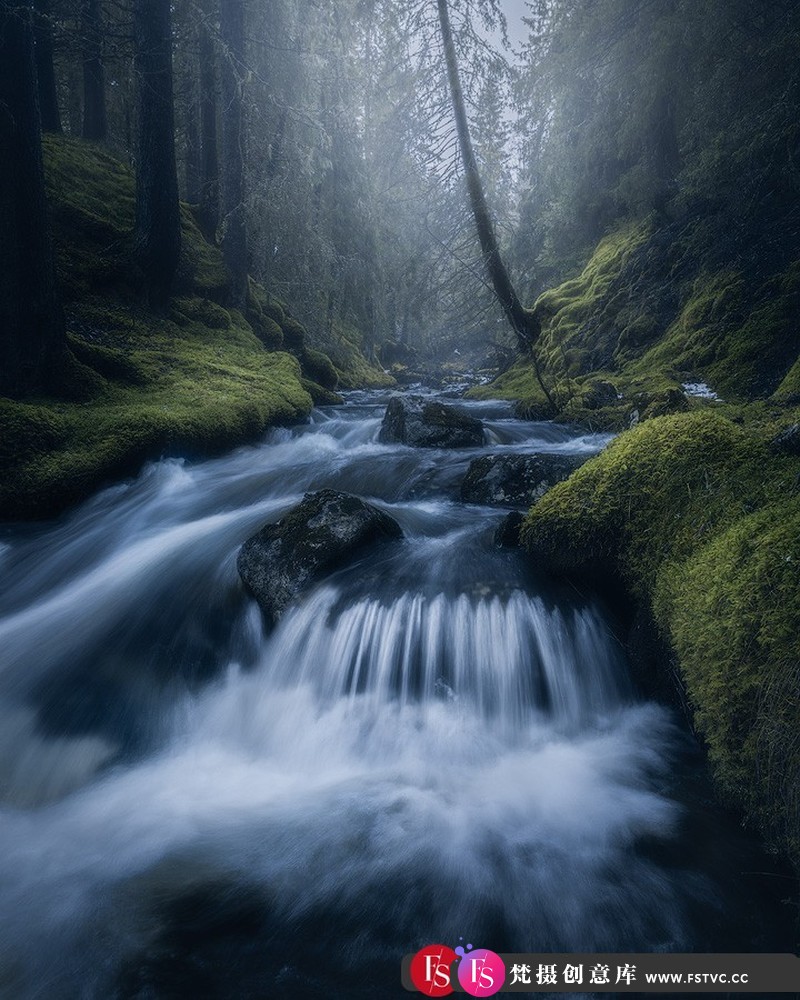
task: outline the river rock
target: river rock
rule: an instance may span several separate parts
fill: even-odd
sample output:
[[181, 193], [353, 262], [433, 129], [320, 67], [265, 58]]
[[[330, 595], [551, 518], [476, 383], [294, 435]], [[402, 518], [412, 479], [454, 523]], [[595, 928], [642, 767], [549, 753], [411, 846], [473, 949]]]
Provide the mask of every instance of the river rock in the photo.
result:
[[583, 405], [588, 409], [594, 410], [616, 405], [618, 402], [618, 395], [616, 387], [612, 384], [606, 381], [600, 380], [593, 380], [589, 385], [583, 397]]
[[380, 431], [379, 440], [385, 443], [400, 443], [418, 447], [445, 448], [480, 447], [484, 441], [483, 425], [480, 421], [451, 406], [419, 396], [395, 396], [389, 402]]
[[494, 543], [498, 546], [504, 548], [517, 548], [521, 546], [520, 534], [525, 515], [519, 511], [511, 511], [504, 518], [494, 533]]
[[529, 507], [554, 485], [569, 477], [572, 472], [587, 459], [581, 456], [546, 454], [529, 455], [497, 454], [481, 456], [472, 461], [461, 486], [461, 498], [464, 502], [485, 505], [516, 507]]
[[237, 568], [246, 588], [257, 601], [268, 621], [273, 625], [292, 601], [318, 579], [350, 562], [371, 548], [389, 540], [403, 537], [399, 524], [384, 512], [352, 495], [331, 490], [324, 491], [306, 494], [302, 502], [276, 523], [266, 525], [244, 543], [238, 555]]

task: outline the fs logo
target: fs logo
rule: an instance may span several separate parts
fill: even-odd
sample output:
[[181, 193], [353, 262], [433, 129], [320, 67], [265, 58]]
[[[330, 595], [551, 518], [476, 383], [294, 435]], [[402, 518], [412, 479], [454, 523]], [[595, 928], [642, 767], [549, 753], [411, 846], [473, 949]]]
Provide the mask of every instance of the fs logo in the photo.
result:
[[464, 992], [474, 997], [489, 997], [499, 992], [505, 981], [505, 966], [499, 955], [487, 949], [471, 950], [471, 946], [452, 949], [444, 945], [429, 945], [417, 952], [412, 959], [409, 972], [412, 983], [419, 992], [429, 997], [441, 997], [449, 995], [455, 991], [451, 981], [452, 964], [460, 959], [457, 972], [458, 983]]
[[435, 944], [424, 947], [414, 955], [409, 969], [411, 981], [418, 991], [429, 997], [444, 997], [454, 992], [451, 983], [451, 967], [458, 957], [454, 950], [444, 945]]

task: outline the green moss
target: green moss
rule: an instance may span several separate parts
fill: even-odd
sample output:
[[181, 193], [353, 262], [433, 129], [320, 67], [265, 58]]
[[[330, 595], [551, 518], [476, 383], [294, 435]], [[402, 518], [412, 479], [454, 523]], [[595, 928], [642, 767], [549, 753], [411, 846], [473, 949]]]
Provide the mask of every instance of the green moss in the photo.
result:
[[0, 397], [0, 424], [4, 432], [0, 435], [0, 468], [7, 470], [15, 463], [26, 461], [30, 456], [43, 453], [62, 446], [69, 436], [68, 422], [61, 410], [54, 407], [43, 407], [16, 402]]
[[331, 333], [323, 343], [324, 349], [334, 365], [338, 378], [338, 387], [343, 390], [362, 388], [382, 388], [396, 385], [396, 380], [381, 367], [367, 360], [362, 349], [363, 343], [361, 333], [353, 326], [337, 322], [333, 326]]
[[11, 442], [2, 458], [3, 474], [0, 480], [0, 518], [33, 518], [51, 516], [117, 476], [134, 474], [143, 461], [169, 454], [197, 457], [213, 454], [259, 435], [269, 424], [297, 421], [309, 411], [312, 400], [301, 384], [298, 361], [288, 355], [266, 353], [251, 333], [252, 344], [244, 345], [239, 338], [210, 337], [204, 340], [149, 332], [135, 357], [141, 371], [148, 371], [147, 385], [134, 387], [115, 386], [98, 399], [85, 404], [44, 402], [21, 404], [3, 400], [0, 415], [4, 428], [3, 440]]
[[518, 401], [520, 412], [535, 418], [539, 416], [546, 418], [552, 415], [551, 408], [538, 382], [530, 360], [522, 358], [513, 364], [508, 370], [486, 385], [472, 387], [466, 394], [466, 398], [479, 400], [504, 399]]
[[301, 381], [302, 386], [312, 399], [315, 406], [330, 406], [339, 405], [344, 402], [343, 397], [337, 393], [322, 386], [310, 379], [303, 377]]
[[797, 636], [800, 632], [800, 501], [796, 492], [800, 459], [776, 453], [768, 447], [779, 422], [769, 411], [753, 408], [743, 424], [708, 409], [655, 419], [620, 436], [608, 448], [551, 491], [531, 511], [523, 524], [522, 541], [535, 558], [561, 570], [619, 574], [638, 600], [651, 604], [664, 634], [672, 640], [698, 727], [708, 741], [711, 760], [721, 787], [783, 849], [800, 864], [800, 818], [797, 811], [798, 744], [798, 669]]
[[139, 300], [136, 268], [131, 266], [134, 182], [131, 172], [98, 147], [81, 141], [45, 138], [47, 180], [53, 215], [57, 261], [64, 288], [70, 348], [64, 359], [59, 397], [16, 402], [0, 400], [0, 518], [35, 518], [53, 515], [116, 477], [135, 473], [143, 461], [167, 454], [205, 456], [257, 437], [270, 423], [295, 421], [309, 412], [313, 401], [303, 385], [299, 362], [288, 354], [268, 353], [241, 312], [225, 309], [215, 300], [226, 295], [228, 280], [219, 250], [205, 242], [185, 206], [182, 214], [183, 248], [178, 280], [183, 294], [172, 301], [168, 317], [150, 313]]
[[336, 351], [331, 350], [332, 359], [335, 366], [338, 378], [338, 389], [345, 390], [364, 388], [388, 388], [397, 384], [394, 377], [377, 366], [370, 364], [358, 349], [339, 345]]
[[195, 294], [222, 302], [226, 300], [230, 285], [230, 279], [219, 248], [206, 241], [188, 206], [181, 204], [181, 232], [182, 236], [181, 253], [177, 277], [177, 287], [181, 292]]
[[261, 313], [280, 326], [285, 322], [287, 306], [271, 294], [259, 283], [250, 278], [248, 308]]
[[268, 350], [281, 350], [284, 345], [283, 333], [281, 327], [272, 319], [264, 314], [258, 315], [250, 314], [250, 322], [255, 333]]
[[569, 481], [554, 488], [529, 515], [522, 537], [557, 557], [559, 549], [584, 549], [587, 555], [602, 560], [612, 555], [618, 559], [630, 585], [642, 593], [651, 591], [663, 562], [687, 557], [711, 535], [773, 499], [792, 495], [796, 471], [791, 461], [770, 455], [766, 435], [746, 430], [719, 414], [706, 409], [652, 420], [617, 438], [603, 453], [579, 469]]
[[[50, 202], [58, 278], [67, 303], [102, 291], [134, 298], [141, 288], [141, 277], [134, 262], [132, 237], [135, 205], [135, 179], [132, 171], [100, 146], [80, 140], [45, 135], [43, 142], [47, 195]], [[181, 205], [182, 247], [176, 282], [181, 291], [222, 301], [227, 293], [229, 280], [220, 251], [205, 240], [188, 207]]]
[[767, 395], [774, 390], [796, 358], [800, 345], [796, 327], [796, 318], [800, 302], [800, 265], [795, 263], [785, 271], [769, 280], [757, 290], [747, 289], [744, 275], [735, 271], [722, 271], [712, 274], [702, 274], [693, 282], [679, 314], [662, 339], [630, 368], [634, 373], [658, 370], [701, 377], [722, 394], [734, 398], [751, 398]]
[[45, 162], [47, 194], [58, 218], [72, 218], [82, 233], [112, 232], [123, 238], [132, 230], [134, 221], [135, 197], [134, 177], [132, 171], [100, 145], [78, 140], [44, 134], [42, 138]]
[[702, 275], [694, 281], [680, 313], [659, 342], [641, 358], [630, 366], [634, 372], [646, 372], [652, 370], [676, 370], [686, 372], [704, 372], [716, 358], [725, 324], [733, 308], [740, 309], [743, 296], [743, 277], [737, 272], [722, 271], [711, 275]]
[[105, 347], [100, 344], [90, 342], [76, 335], [68, 335], [68, 342], [71, 354], [81, 363], [108, 379], [132, 385], [140, 385], [146, 382], [145, 374], [132, 358], [121, 350]]
[[792, 366], [778, 387], [773, 395], [773, 399], [777, 402], [793, 405], [800, 403], [800, 357], [796, 363]]
[[324, 388], [331, 391], [336, 390], [339, 380], [339, 376], [333, 364], [328, 356], [322, 352], [306, 348], [299, 357], [303, 371], [309, 378]]
[[90, 294], [99, 287], [116, 290], [135, 287], [138, 279], [136, 269], [130, 267], [135, 198], [134, 179], [131, 171], [99, 146], [77, 140], [43, 135], [46, 189], [50, 206], [57, 272], [63, 296], [69, 301]]
[[662, 576], [654, 601], [658, 618], [668, 629], [695, 709], [696, 724], [705, 737], [718, 778], [732, 800], [743, 806], [796, 860], [800, 858], [800, 662], [797, 639], [800, 634], [800, 501], [799, 497], [787, 504], [773, 505], [741, 519], [682, 564], [670, 566]]
[[[678, 399], [670, 394], [686, 381], [705, 381], [725, 399], [746, 400], [769, 397], [788, 403], [800, 397], [797, 372], [788, 377], [800, 354], [800, 330], [795, 319], [800, 311], [800, 260], [769, 276], [756, 279], [733, 266], [703, 266], [706, 257], [699, 248], [704, 242], [702, 221], [672, 232], [647, 220], [623, 226], [600, 242], [581, 273], [541, 295], [535, 307], [543, 328], [536, 350], [545, 383], [565, 417], [584, 420], [592, 408], [581, 405], [584, 378], [601, 375], [619, 385], [626, 406], [638, 410], [640, 419], [676, 410]], [[473, 398], [501, 397], [520, 400], [523, 411], [537, 412], [543, 398], [530, 367], [522, 360], [488, 386], [472, 391]], [[598, 426], [624, 426], [621, 413], [596, 413], [589, 421]]]
[[[653, 229], [650, 220], [627, 224], [602, 240], [579, 275], [542, 294], [534, 307], [543, 328], [536, 350], [541, 372], [549, 393], [565, 417], [618, 429], [626, 425], [632, 409], [638, 408], [641, 415], [653, 398], [678, 385], [659, 368], [631, 371], [626, 367], [629, 356], [638, 358], [662, 332], [661, 321], [624, 287], [627, 271], [639, 266], [639, 259], [645, 254]], [[546, 417], [550, 409], [529, 360], [521, 359], [492, 383], [469, 391], [471, 398], [503, 398], [519, 400], [522, 412]], [[619, 385], [624, 398], [617, 407], [603, 408], [583, 405], [587, 376], [600, 376]], [[637, 400], [632, 398], [635, 393], [643, 397]]]
[[302, 351], [305, 343], [307, 332], [304, 326], [292, 317], [285, 317], [281, 325], [285, 345], [290, 350], [298, 352]]
[[708, 369], [709, 380], [717, 384], [722, 392], [747, 398], [767, 396], [777, 388], [787, 371], [795, 362], [800, 351], [800, 335], [797, 318], [800, 311], [800, 260], [771, 279], [758, 291], [757, 302], [743, 322], [733, 325], [721, 346], [720, 355]]
[[197, 297], [190, 298], [180, 298], [173, 301], [172, 306], [172, 318], [180, 325], [184, 326], [190, 323], [197, 323], [211, 329], [222, 330], [229, 330], [233, 324], [229, 312], [210, 300]]
[[648, 224], [632, 224], [612, 233], [599, 243], [590, 260], [580, 275], [541, 295], [536, 303], [535, 310], [540, 317], [549, 320], [548, 326], [558, 340], [566, 343], [589, 317], [599, 301], [604, 298], [619, 275], [628, 255], [645, 241], [651, 231]]

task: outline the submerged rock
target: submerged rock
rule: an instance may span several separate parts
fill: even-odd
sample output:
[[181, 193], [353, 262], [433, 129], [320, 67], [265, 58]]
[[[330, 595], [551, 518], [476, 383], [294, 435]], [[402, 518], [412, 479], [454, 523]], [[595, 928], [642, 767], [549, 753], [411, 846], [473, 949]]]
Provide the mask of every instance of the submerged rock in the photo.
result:
[[237, 558], [237, 569], [246, 587], [258, 603], [269, 622], [274, 624], [292, 601], [308, 587], [326, 573], [336, 570], [375, 545], [402, 537], [402, 531], [395, 520], [380, 510], [352, 495], [331, 490], [305, 494], [304, 500], [276, 523], [266, 525], [244, 543]]
[[585, 461], [587, 457], [555, 454], [517, 455], [484, 455], [472, 461], [461, 487], [461, 498], [464, 502], [485, 505], [520, 507], [529, 507], [543, 496], [553, 485], [568, 478], [571, 473]]
[[386, 443], [400, 443], [419, 447], [444, 448], [479, 447], [484, 443], [483, 425], [480, 421], [451, 406], [415, 395], [391, 398], [380, 430], [379, 441]]
[[517, 548], [521, 546], [520, 534], [525, 515], [518, 511], [512, 511], [507, 514], [494, 533], [494, 544], [503, 548]]

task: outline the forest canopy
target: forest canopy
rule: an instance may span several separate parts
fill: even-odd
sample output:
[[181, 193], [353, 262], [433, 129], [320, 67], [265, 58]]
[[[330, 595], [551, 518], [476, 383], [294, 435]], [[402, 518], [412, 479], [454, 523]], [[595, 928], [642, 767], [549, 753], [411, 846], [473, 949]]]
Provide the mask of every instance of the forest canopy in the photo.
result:
[[[514, 343], [488, 282], [464, 187], [435, 2], [366, 0], [308, 4], [285, 0], [262, 5], [235, 0], [165, 3], [161, 0], [37, 0], [33, 6], [4, 0], [8, 25], [32, 18], [41, 128], [102, 143], [134, 168], [139, 180], [136, 239], [141, 267], [160, 281], [177, 268], [178, 218], [170, 176], [208, 238], [221, 245], [243, 308], [247, 272], [285, 302], [330, 350], [344, 337], [376, 357], [393, 343], [445, 357], [455, 349], [485, 356]], [[449, 12], [474, 152], [503, 258], [522, 301], [531, 307], [542, 292], [581, 272], [600, 240], [632, 222], [646, 222], [670, 244], [669, 259], [656, 263], [671, 276], [666, 292], [636, 319], [651, 341], [663, 334], [687, 298], [685, 283], [702, 275], [747, 269], [751, 287], [781, 273], [798, 253], [798, 83], [792, 60], [799, 38], [795, 3], [733, 0], [697, 4], [684, 0], [543, 0], [510, 6], [495, 0], [449, 0]], [[159, 260], [147, 260], [146, 218], [157, 209], [155, 191], [160, 191]], [[150, 288], [151, 297], [163, 300], [169, 289]]]

